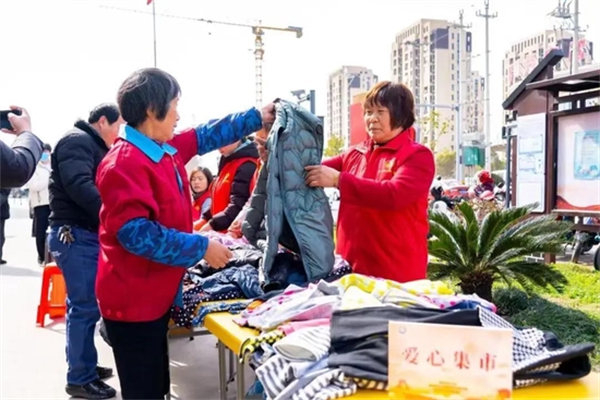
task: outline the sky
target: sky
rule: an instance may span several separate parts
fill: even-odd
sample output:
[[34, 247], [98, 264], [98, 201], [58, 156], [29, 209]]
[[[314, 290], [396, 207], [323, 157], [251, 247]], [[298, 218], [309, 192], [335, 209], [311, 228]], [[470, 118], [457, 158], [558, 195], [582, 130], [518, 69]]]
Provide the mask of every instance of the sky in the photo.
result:
[[[0, 67], [0, 110], [14, 103], [30, 110], [34, 132], [45, 141], [54, 144], [80, 118], [85, 118], [94, 106], [103, 102], [116, 102], [116, 93], [121, 82], [136, 69], [154, 66], [152, 6], [141, 0], [0, 0], [0, 36], [4, 41]], [[154, 0], [157, 13], [225, 21], [281, 27], [302, 26], [304, 34], [300, 39], [290, 32], [266, 31], [264, 36], [263, 97], [265, 102], [278, 97], [292, 99], [291, 90], [316, 90], [316, 112], [325, 116], [328, 75], [343, 65], [358, 65], [372, 69], [382, 80], [390, 78], [390, 50], [396, 34], [422, 17], [458, 21], [459, 10], [464, 9], [464, 22], [473, 26], [473, 53], [472, 68], [484, 74], [485, 19], [475, 16], [476, 10], [484, 10], [484, 0], [305, 0], [301, 1], [273, 0]], [[255, 102], [254, 36], [249, 27], [233, 27], [182, 19], [156, 16], [157, 66], [172, 74], [179, 81], [182, 91], [179, 108], [181, 119], [178, 127], [182, 128], [254, 106]], [[490, 20], [490, 61], [492, 132], [500, 131], [502, 98], [501, 69], [503, 54], [514, 42], [559, 25], [559, 21], [547, 15], [557, 6], [557, 0], [490, 0], [490, 12], [498, 12], [498, 17]], [[585, 37], [594, 42], [596, 61], [600, 60], [600, 0], [579, 0], [580, 24], [586, 30]], [[10, 135], [0, 133], [0, 139], [11, 142]]]

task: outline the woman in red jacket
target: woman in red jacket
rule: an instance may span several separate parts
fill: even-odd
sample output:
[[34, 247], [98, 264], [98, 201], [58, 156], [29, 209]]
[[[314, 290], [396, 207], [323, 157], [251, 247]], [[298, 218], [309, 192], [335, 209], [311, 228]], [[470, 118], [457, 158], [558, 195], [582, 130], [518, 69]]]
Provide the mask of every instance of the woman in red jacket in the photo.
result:
[[102, 201], [99, 232], [100, 251], [96, 284], [98, 303], [115, 358], [123, 399], [162, 399], [169, 390], [169, 365], [166, 336], [172, 303], [182, 306], [181, 283], [185, 270], [203, 259], [214, 268], [223, 268], [232, 254], [226, 247], [201, 235], [192, 234], [192, 213], [189, 184], [184, 166], [195, 154], [203, 154], [233, 142], [259, 129], [263, 121], [271, 123], [274, 119], [274, 105], [267, 106], [262, 113], [254, 108], [173, 135], [179, 116], [177, 110], [180, 92], [179, 84], [172, 76], [156, 68], [138, 70], [124, 81], [118, 92], [119, 108], [128, 125], [123, 125], [118, 138], [98, 167], [96, 179]]
[[425, 278], [427, 266], [427, 238], [428, 228], [427, 197], [435, 170], [432, 152], [427, 148], [413, 141], [414, 105], [413, 95], [406, 86], [385, 81], [377, 84], [368, 93], [364, 102], [364, 122], [370, 138], [340, 155], [324, 161], [321, 165], [307, 167], [306, 184], [315, 187], [338, 187], [340, 192], [340, 203], [337, 227], [337, 252], [349, 262], [355, 272], [402, 282]]

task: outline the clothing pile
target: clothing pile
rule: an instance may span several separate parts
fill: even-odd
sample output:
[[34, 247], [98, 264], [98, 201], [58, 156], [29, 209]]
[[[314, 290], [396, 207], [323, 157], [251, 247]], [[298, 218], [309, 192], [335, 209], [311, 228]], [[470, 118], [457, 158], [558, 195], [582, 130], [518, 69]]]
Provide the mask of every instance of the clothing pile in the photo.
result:
[[516, 328], [496, 314], [495, 305], [475, 295], [456, 294], [443, 283], [426, 280], [419, 280], [401, 284], [390, 280], [372, 278], [358, 274], [348, 274], [332, 282], [319, 281], [304, 288], [292, 284], [281, 293], [263, 302], [257, 301], [250, 304], [235, 320], [240, 325], [253, 327], [263, 331], [260, 335], [243, 343], [241, 355], [254, 369], [269, 399], [331, 399], [349, 395], [361, 388], [385, 390], [387, 386], [388, 362], [388, 324], [390, 320], [486, 327], [513, 329], [513, 379], [515, 387], [527, 386], [549, 380], [561, 380], [579, 378], [589, 373], [591, 368], [588, 355], [594, 348], [593, 343], [563, 346], [553, 334], [533, 328]]
[[[283, 290], [273, 284], [266, 286], [259, 275], [259, 267], [263, 258], [263, 252], [250, 245], [242, 239], [234, 239], [224, 233], [210, 232], [209, 237], [229, 247], [234, 255], [225, 268], [218, 270], [209, 267], [204, 260], [197, 265], [188, 269], [183, 279], [183, 292], [182, 301], [183, 307], [175, 305], [171, 308], [171, 317], [176, 325], [188, 328], [202, 325], [205, 317], [212, 312], [228, 311], [232, 313], [241, 312], [250, 302], [242, 302], [222, 304], [204, 304], [211, 302], [235, 299], [267, 299], [279, 293]], [[290, 252], [280, 252], [275, 259], [276, 270], [287, 272], [286, 281], [295, 278], [294, 282], [301, 287], [309, 284], [302, 272], [301, 262], [298, 274], [291, 273], [296, 259]], [[346, 274], [351, 273], [351, 268], [345, 260], [337, 257], [333, 270], [323, 279], [327, 281], [333, 281]]]

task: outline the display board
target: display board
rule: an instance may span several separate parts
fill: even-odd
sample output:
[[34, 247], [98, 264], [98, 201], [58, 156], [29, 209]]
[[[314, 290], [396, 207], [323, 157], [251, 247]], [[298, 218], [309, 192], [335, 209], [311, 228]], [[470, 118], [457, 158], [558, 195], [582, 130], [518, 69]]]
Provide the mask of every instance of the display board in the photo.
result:
[[546, 120], [546, 113], [538, 113], [529, 115], [519, 116], [517, 122], [517, 151], [516, 206], [523, 206], [538, 202], [538, 206], [532, 211], [539, 212], [543, 212], [545, 208], [545, 180]]
[[555, 208], [559, 210], [586, 211], [600, 213], [600, 112], [587, 113], [568, 116], [558, 117], [558, 131], [557, 146], [558, 144], [556, 179], [557, 184]]

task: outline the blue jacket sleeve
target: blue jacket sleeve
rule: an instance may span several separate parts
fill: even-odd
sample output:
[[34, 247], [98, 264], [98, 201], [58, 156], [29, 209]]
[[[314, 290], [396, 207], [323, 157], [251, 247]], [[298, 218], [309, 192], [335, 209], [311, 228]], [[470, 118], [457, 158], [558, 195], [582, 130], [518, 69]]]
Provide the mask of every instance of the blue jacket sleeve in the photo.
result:
[[206, 237], [196, 234], [185, 233], [174, 229], [167, 228], [158, 223], [145, 218], [135, 218], [125, 223], [119, 230], [117, 234], [117, 238], [122, 246], [128, 251], [138, 256], [143, 257], [155, 262], [180, 267], [188, 268], [196, 264], [204, 257], [208, 244], [208, 240]]
[[262, 125], [262, 119], [261, 114], [255, 107], [245, 112], [231, 114], [219, 120], [213, 120], [206, 123], [195, 128], [197, 136], [198, 148], [198, 154], [202, 155], [234, 142], [261, 129]]

